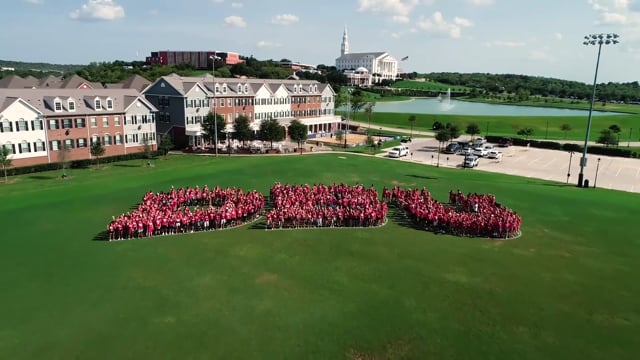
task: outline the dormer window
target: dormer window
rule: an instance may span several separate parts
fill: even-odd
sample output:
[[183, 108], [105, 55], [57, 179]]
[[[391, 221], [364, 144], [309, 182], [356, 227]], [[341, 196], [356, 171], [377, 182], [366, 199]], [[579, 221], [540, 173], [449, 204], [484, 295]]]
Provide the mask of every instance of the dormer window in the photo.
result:
[[72, 112], [76, 110], [75, 103], [75, 101], [71, 99], [70, 98], [67, 102], [67, 105], [68, 111]]
[[220, 93], [220, 90], [219, 85], [216, 84], [215, 87], [215, 93], [218, 94]]
[[244, 87], [244, 91], [247, 95], [249, 93], [249, 89], [247, 84], [245, 84]]
[[293, 87], [294, 93], [297, 93], [298, 87], [297, 89], [297, 85], [294, 85], [294, 89]]
[[227, 87], [226, 85], [222, 85], [222, 93], [225, 94], [227, 93]]
[[240, 93], [238, 94], [242, 93], [242, 86], [243, 85], [239, 84], [237, 86], [237, 93]]
[[106, 104], [107, 110], [113, 110], [113, 100], [109, 98], [106, 100]]
[[59, 100], [55, 100], [54, 103], [54, 111], [58, 112], [62, 111], [62, 102]]
[[95, 110], [102, 110], [102, 104], [100, 99], [98, 98], [96, 98], [94, 102], [95, 108], [94, 106]]

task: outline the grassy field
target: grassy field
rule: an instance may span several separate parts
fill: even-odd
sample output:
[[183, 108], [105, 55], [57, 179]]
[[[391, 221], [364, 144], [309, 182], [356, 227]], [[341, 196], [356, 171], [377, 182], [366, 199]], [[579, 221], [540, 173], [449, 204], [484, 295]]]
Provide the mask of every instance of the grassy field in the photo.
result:
[[[242, 158], [178, 157], [155, 161], [154, 168], [143, 167], [141, 161], [111, 164], [101, 169], [71, 170], [71, 180], [59, 181], [59, 172], [11, 178], [12, 183], [0, 185], [0, 218], [2, 222], [0, 261], [0, 359], [518, 359], [633, 359], [640, 351], [639, 259], [640, 247], [636, 229], [640, 195], [600, 189], [581, 189], [561, 184], [481, 172], [439, 168], [350, 154]], [[224, 231], [111, 243], [93, 240], [111, 218], [133, 207], [147, 190], [162, 191], [174, 186], [220, 185], [267, 191], [274, 181], [297, 183], [359, 183], [381, 186], [427, 187], [435, 198], [446, 201], [449, 189], [494, 194], [500, 202], [516, 210], [523, 217], [522, 238], [505, 242], [437, 235], [404, 226], [392, 218], [383, 228], [352, 230], [264, 231], [257, 224]]]
[[[459, 125], [463, 131], [469, 123], [474, 122], [478, 124], [482, 135], [486, 135], [488, 126], [488, 134], [515, 137], [519, 128], [530, 127], [534, 129], [534, 134], [531, 138], [544, 139], [548, 128], [547, 139], [560, 141], [565, 140], [565, 133], [560, 129], [561, 125], [566, 123], [570, 125], [572, 129], [566, 133], [566, 140], [583, 140], [587, 125], [587, 119], [583, 117], [549, 117], [527, 116], [487, 116], [465, 115], [416, 114], [416, 120], [413, 130], [431, 130], [433, 124], [436, 120], [445, 123], [449, 122]], [[629, 137], [629, 129], [632, 129], [631, 136], [631, 141], [640, 141], [640, 114], [626, 115], [596, 116], [592, 118], [592, 125], [590, 139], [594, 141], [598, 138], [602, 129], [607, 129], [611, 124], [616, 124], [621, 127], [620, 143], [625, 144]], [[409, 130], [411, 125], [408, 119], [411, 114], [401, 113], [378, 113], [374, 111], [371, 120], [372, 126], [387, 126]], [[356, 115], [354, 120], [363, 122], [367, 121], [365, 114], [361, 112]]]
[[437, 82], [433, 81], [422, 81], [406, 80], [402, 80], [396, 82], [391, 85], [394, 88], [415, 89], [422, 90], [437, 91], [441, 91], [446, 92], [449, 88], [453, 92], [463, 92], [471, 90], [469, 87], [461, 86], [454, 86], [447, 84]]

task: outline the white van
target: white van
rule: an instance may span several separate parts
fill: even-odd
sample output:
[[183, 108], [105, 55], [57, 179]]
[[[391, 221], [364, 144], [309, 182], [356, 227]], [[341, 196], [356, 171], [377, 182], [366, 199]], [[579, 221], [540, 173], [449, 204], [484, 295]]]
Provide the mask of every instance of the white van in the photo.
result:
[[403, 145], [392, 148], [389, 152], [387, 156], [393, 158], [397, 158], [410, 155], [409, 154], [409, 148], [406, 146]]

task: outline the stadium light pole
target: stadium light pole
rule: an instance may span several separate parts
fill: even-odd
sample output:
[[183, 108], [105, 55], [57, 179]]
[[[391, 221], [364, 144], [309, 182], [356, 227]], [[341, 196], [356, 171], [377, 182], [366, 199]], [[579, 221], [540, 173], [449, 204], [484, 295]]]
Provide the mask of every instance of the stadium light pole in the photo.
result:
[[593, 86], [592, 95], [589, 109], [587, 127], [584, 143], [582, 156], [580, 160], [580, 172], [578, 176], [578, 187], [583, 187], [584, 173], [584, 169], [587, 163], [587, 151], [592, 119], [592, 114], [595, 98], [597, 83], [597, 77], [601, 52], [602, 46], [605, 45], [614, 45], [618, 43], [619, 34], [610, 33], [606, 34], [591, 34], [584, 37], [583, 45], [587, 46], [592, 45], [598, 45], [598, 51]]
[[215, 157], [218, 157], [218, 148], [217, 125], [217, 116], [216, 112], [217, 108], [216, 98], [215, 75], [215, 60], [220, 59], [216, 55], [212, 55], [208, 57], [212, 60], [212, 81], [213, 89], [212, 87], [213, 97], [212, 95], [213, 105], [214, 127], [215, 127], [214, 131], [215, 153]]

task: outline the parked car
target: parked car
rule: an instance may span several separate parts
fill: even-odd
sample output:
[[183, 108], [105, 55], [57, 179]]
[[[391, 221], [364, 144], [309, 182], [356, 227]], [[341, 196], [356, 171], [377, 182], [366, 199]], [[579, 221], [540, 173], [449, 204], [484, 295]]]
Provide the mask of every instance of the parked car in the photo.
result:
[[511, 138], [501, 138], [499, 142], [499, 146], [502, 147], [508, 147], [513, 145], [513, 142]]
[[483, 157], [487, 155], [488, 151], [483, 147], [475, 147], [472, 152], [472, 155], [479, 157]]
[[393, 148], [389, 151], [388, 156], [389, 157], [394, 158], [398, 158], [404, 156], [408, 156], [409, 154], [409, 148], [406, 146], [402, 145]]
[[500, 159], [502, 158], [502, 154], [501, 152], [496, 150], [492, 150], [487, 153], [486, 157], [490, 159]]
[[473, 143], [475, 146], [479, 146], [483, 145], [487, 142], [485, 138], [483, 137], [476, 137], [478, 138], [474, 139]]
[[444, 152], [450, 154], [454, 154], [460, 149], [460, 145], [457, 143], [449, 143], [444, 150]]
[[411, 137], [404, 137], [399, 141], [402, 143], [411, 143], [412, 141]]
[[473, 148], [469, 146], [470, 147], [462, 147], [458, 150], [457, 154], [459, 155], [463, 155], [467, 156], [468, 155], [472, 155], [473, 149]]
[[470, 168], [477, 167], [479, 163], [479, 157], [475, 156], [471, 155], [473, 156], [466, 156], [463, 162], [463, 167], [466, 168]]

